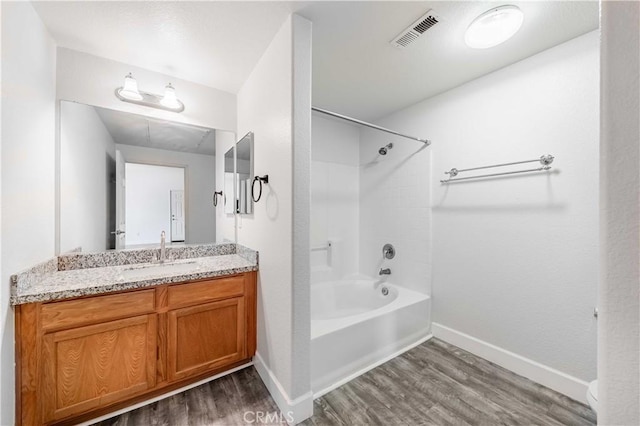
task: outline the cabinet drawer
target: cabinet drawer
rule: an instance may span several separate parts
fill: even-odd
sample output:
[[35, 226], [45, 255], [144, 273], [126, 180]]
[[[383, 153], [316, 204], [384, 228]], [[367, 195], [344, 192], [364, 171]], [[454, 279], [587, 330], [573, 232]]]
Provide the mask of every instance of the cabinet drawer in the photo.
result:
[[47, 331], [103, 322], [111, 320], [154, 312], [155, 306], [155, 290], [151, 289], [127, 293], [109, 295], [44, 304], [42, 305], [41, 318], [43, 330]]
[[227, 298], [243, 295], [245, 279], [243, 275], [226, 278], [222, 278], [197, 282], [193, 283], [170, 286], [168, 290], [168, 304], [170, 309], [179, 307], [190, 306]]

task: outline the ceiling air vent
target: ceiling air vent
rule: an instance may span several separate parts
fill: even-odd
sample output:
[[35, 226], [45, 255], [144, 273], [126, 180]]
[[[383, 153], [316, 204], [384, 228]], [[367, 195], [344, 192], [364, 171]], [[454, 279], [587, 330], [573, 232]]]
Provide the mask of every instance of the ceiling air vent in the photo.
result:
[[427, 13], [416, 21], [410, 26], [403, 31], [389, 43], [396, 47], [402, 49], [415, 41], [429, 29], [439, 22], [439, 17], [430, 9]]

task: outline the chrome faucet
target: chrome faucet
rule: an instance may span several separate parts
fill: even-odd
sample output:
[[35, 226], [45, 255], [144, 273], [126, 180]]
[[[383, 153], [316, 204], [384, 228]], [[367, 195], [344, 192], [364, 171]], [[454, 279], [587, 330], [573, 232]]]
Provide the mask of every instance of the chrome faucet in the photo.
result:
[[161, 231], [160, 250], [160, 256], [159, 261], [160, 263], [164, 263], [166, 259], [166, 249], [165, 244], [166, 246], [165, 237], [165, 231]]
[[383, 268], [381, 268], [379, 272], [379, 275], [391, 275], [391, 271], [390, 268], [381, 269]]

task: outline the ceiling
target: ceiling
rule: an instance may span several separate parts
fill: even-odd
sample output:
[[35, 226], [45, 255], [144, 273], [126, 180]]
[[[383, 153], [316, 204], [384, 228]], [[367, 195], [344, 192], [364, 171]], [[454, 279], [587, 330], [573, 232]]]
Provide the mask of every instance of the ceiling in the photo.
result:
[[35, 1], [34, 7], [56, 41], [60, 46], [129, 64], [233, 93], [238, 91], [288, 15], [299, 4], [288, 2], [204, 1], [200, 2], [158, 1]]
[[[401, 1], [227, 2], [35, 2], [34, 6], [59, 45], [235, 93], [239, 90], [288, 14], [295, 12], [313, 21], [313, 105], [367, 120], [373, 120], [479, 77], [597, 28], [598, 24], [598, 1], [508, 1], [499, 3], [483, 1]], [[503, 4], [516, 4], [524, 11], [525, 19], [522, 29], [510, 40], [491, 49], [477, 50], [468, 48], [463, 41], [465, 29], [475, 17], [494, 6]], [[405, 50], [397, 50], [388, 42], [428, 10], [433, 9], [441, 21]]]
[[[590, 31], [598, 28], [599, 16], [598, 2], [546, 1], [527, 2], [517, 1], [492, 2], [480, 1], [419, 2], [333, 3], [309, 6], [300, 13], [313, 21], [313, 105], [358, 118], [373, 120], [455, 87]], [[464, 42], [464, 34], [467, 27], [477, 16], [494, 6], [503, 4], [516, 4], [523, 10], [525, 18], [522, 28], [512, 39], [493, 48], [477, 50], [467, 47]], [[416, 41], [403, 50], [397, 49], [388, 43], [425, 13], [432, 8], [440, 18], [440, 22], [427, 31]]]
[[94, 107], [98, 115], [115, 142], [115, 143], [197, 154], [215, 155], [215, 131], [211, 129], [152, 118], [140, 115], [112, 110], [98, 107]]

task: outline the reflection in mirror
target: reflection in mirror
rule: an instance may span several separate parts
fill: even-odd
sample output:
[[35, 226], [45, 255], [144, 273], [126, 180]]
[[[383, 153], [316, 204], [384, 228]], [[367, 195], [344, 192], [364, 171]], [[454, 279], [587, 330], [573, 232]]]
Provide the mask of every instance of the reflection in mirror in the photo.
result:
[[60, 105], [59, 210], [59, 252], [79, 250], [85, 252], [159, 245], [161, 232], [165, 231], [167, 244], [212, 243], [216, 241], [215, 212], [211, 197], [215, 189], [215, 156], [216, 130], [70, 102], [62, 101]]
[[253, 201], [251, 195], [252, 186], [254, 174], [253, 159], [253, 133], [249, 132], [236, 144], [237, 168], [237, 176], [238, 188], [236, 193], [238, 194], [238, 213], [243, 214], [253, 214]]
[[235, 181], [234, 170], [234, 145], [225, 153], [224, 162], [225, 173], [224, 176], [224, 201], [225, 205], [224, 209], [226, 214], [235, 214], [235, 206], [233, 200], [235, 200], [235, 194], [234, 190], [235, 186], [234, 181]]

